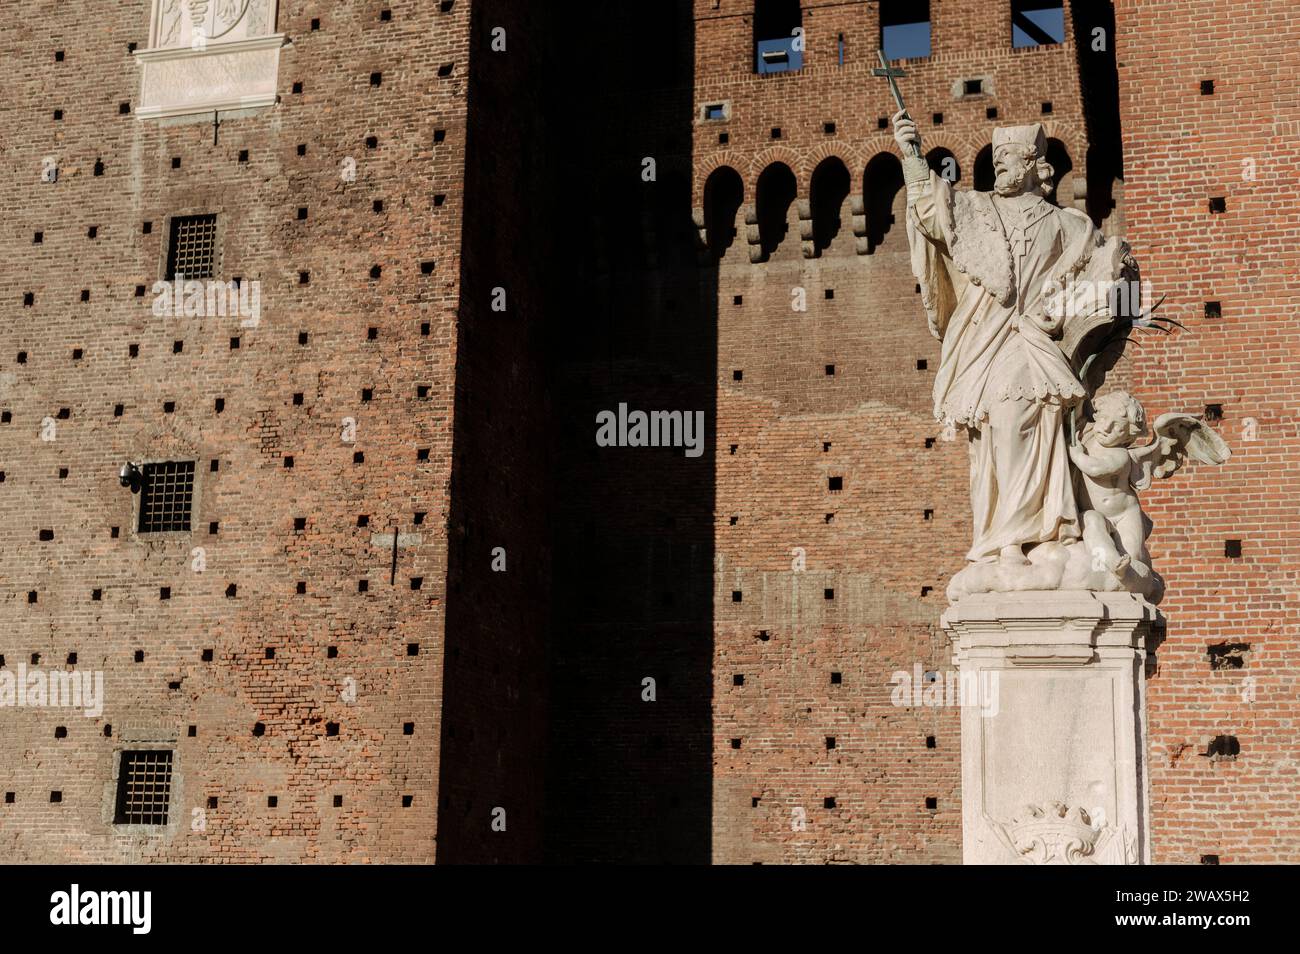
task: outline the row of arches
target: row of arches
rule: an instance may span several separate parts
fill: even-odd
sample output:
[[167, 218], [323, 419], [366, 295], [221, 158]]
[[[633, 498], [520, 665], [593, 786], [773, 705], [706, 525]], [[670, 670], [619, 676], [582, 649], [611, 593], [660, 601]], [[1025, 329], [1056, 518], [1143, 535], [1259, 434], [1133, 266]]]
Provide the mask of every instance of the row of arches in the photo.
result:
[[[854, 232], [858, 254], [873, 254], [895, 222], [895, 204], [904, 185], [901, 161], [893, 152], [880, 152], [867, 162], [856, 190], [849, 169], [840, 156], [827, 156], [812, 170], [806, 197], [800, 198], [797, 178], [788, 164], [778, 160], [767, 165], [756, 178], [753, 198], [747, 204], [744, 181], [734, 168], [724, 165], [712, 170], [705, 182], [696, 223], [702, 248], [711, 258], [722, 258], [740, 239], [741, 212], [751, 262], [766, 261], [788, 237], [791, 205], [797, 206], [804, 257], [817, 257], [849, 228]], [[933, 147], [925, 156], [933, 171], [955, 184], [968, 184], [956, 156], [945, 147]], [[969, 184], [978, 191], [992, 191], [995, 177], [990, 144], [977, 153]], [[1059, 187], [1070, 175], [1074, 167], [1065, 145], [1057, 139], [1049, 139], [1047, 158], [1054, 171], [1054, 185]], [[1050, 198], [1056, 203], [1073, 201], [1073, 196], [1058, 198], [1056, 189]]]

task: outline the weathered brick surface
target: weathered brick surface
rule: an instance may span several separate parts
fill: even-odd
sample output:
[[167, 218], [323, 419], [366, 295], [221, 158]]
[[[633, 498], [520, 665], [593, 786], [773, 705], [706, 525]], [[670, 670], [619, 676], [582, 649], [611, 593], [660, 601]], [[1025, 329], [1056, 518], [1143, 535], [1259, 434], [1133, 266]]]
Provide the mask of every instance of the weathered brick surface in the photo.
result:
[[[395, 4], [391, 22], [380, 20], [380, 4], [281, 3], [279, 26], [293, 41], [281, 51], [279, 104], [250, 116], [224, 118], [214, 145], [212, 122], [141, 122], [117, 106], [134, 99], [140, 78], [126, 44], [147, 45], [149, 4], [137, 2], [56, 8], [5, 30], [5, 55], [16, 79], [5, 99], [3, 152], [4, 270], [0, 277], [0, 402], [12, 418], [0, 428], [1, 653], [10, 669], [38, 654], [41, 667], [60, 668], [74, 651], [78, 669], [104, 672], [106, 705], [100, 719], [51, 708], [5, 709], [0, 719], [7, 804], [0, 804], [0, 843], [11, 860], [426, 861], [434, 858], [460, 263], [470, 5]], [[217, 212], [221, 232], [218, 277], [262, 282], [261, 326], [240, 330], [237, 319], [155, 318], [148, 289], [161, 275], [169, 215]], [[114, 755], [137, 732], [177, 734], [177, 795], [168, 830], [128, 837], [110, 825]], [[115, 478], [124, 460], [197, 458], [199, 497], [193, 533], [155, 540], [135, 536], [131, 495]], [[393, 530], [419, 534], [419, 544], [401, 548], [391, 585], [391, 549], [370, 539]], [[46, 155], [60, 166], [57, 184], [39, 181]], [[355, 445], [340, 440], [346, 417], [358, 422]], [[191, 830], [191, 809], [206, 812], [206, 830]], [[354, 183], [339, 175], [347, 156], [357, 161]], [[45, 417], [56, 417], [55, 440], [40, 437]], [[206, 570], [190, 569], [197, 547], [205, 550]], [[355, 680], [355, 703], [342, 700], [347, 680]]]
[[[1149, 682], [1154, 851], [1158, 862], [1189, 864], [1213, 854], [1223, 863], [1300, 861], [1300, 741], [1297, 737], [1297, 565], [1295, 472], [1300, 439], [1295, 423], [1295, 370], [1300, 350], [1295, 321], [1300, 299], [1295, 282], [1300, 214], [1293, 181], [1300, 155], [1300, 99], [1294, 78], [1300, 62], [1300, 14], [1293, 8], [1236, 2], [1139, 4], [1116, 3], [1126, 178], [1124, 201], [1127, 230], [1156, 296], [1168, 295], [1164, 308], [1188, 329], [1158, 342], [1145, 337], [1130, 356], [1132, 381], [1150, 416], [1170, 409], [1200, 413], [1210, 404], [1222, 404], [1221, 433], [1233, 448], [1233, 459], [1219, 468], [1195, 466], [1156, 486], [1143, 498], [1154, 522], [1152, 553], [1168, 581], [1168, 638], [1159, 652], [1159, 673]], [[1206, 647], [1224, 642], [1249, 644], [1242, 668], [1211, 671]], [[1241, 746], [1236, 760], [1215, 761], [1204, 754], [1212, 737], [1234, 735]], [[1241, 540], [1241, 558], [1225, 558], [1225, 540]], [[1222, 318], [1206, 318], [1206, 301], [1221, 302]], [[1210, 214], [1212, 197], [1226, 198], [1226, 212]], [[1203, 80], [1213, 80], [1213, 95], [1202, 95]]]

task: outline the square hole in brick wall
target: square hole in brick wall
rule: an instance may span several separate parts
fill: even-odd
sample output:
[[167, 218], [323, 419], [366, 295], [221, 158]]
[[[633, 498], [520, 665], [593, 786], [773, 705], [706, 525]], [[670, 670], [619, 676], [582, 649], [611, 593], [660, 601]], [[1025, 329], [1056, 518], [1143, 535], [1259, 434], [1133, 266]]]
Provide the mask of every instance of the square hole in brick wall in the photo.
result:
[[1204, 304], [1204, 317], [1208, 319], [1218, 319], [1222, 317], [1222, 309], [1221, 302], [1217, 301], [1206, 301]]
[[823, 802], [823, 807], [826, 809], [835, 809], [837, 806], [837, 802], [835, 797], [831, 796], [829, 797], [824, 797]]
[[1230, 670], [1243, 668], [1245, 663], [1245, 655], [1250, 649], [1250, 644], [1242, 642], [1225, 642], [1207, 646], [1207, 653], [1211, 670]]
[[1221, 214], [1226, 212], [1226, 197], [1213, 197], [1209, 199], [1209, 210], [1211, 214]]
[[937, 797], [926, 797], [925, 802], [925, 806], [927, 810], [937, 810]]
[[936, 736], [927, 736], [925, 740], [925, 744], [926, 748], [931, 749], [936, 748]]
[[1230, 735], [1218, 735], [1210, 742], [1204, 754], [1214, 761], [1236, 760], [1242, 748], [1237, 737]]
[[1242, 558], [1242, 541], [1239, 539], [1229, 539], [1225, 540], [1224, 551], [1225, 558], [1234, 559]]

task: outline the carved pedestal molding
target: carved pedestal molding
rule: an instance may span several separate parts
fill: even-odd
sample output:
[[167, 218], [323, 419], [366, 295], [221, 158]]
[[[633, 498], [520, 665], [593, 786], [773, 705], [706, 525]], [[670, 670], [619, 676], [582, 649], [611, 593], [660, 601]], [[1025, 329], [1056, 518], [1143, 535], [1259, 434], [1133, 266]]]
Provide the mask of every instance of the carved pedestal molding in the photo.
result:
[[964, 683], [981, 686], [981, 704], [962, 707], [963, 859], [965, 864], [1142, 864], [1150, 862], [1149, 803], [1146, 758], [1145, 674], [1162, 617], [1156, 609], [1136, 594], [1074, 591], [969, 594], [950, 606], [940, 621], [953, 642], [954, 660]]

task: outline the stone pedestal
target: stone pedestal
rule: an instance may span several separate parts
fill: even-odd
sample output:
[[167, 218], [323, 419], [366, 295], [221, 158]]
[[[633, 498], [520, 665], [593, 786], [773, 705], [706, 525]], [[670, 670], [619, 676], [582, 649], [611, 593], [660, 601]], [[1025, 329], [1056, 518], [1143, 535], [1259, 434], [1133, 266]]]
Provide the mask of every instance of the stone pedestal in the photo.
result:
[[996, 695], [962, 705], [963, 861], [967, 864], [1142, 864], [1150, 862], [1149, 803], [1146, 757], [1145, 669], [1162, 618], [1155, 608], [1135, 594], [1074, 591], [969, 594], [950, 606], [940, 621], [953, 642], [955, 662], [965, 687], [979, 686], [981, 696]]

